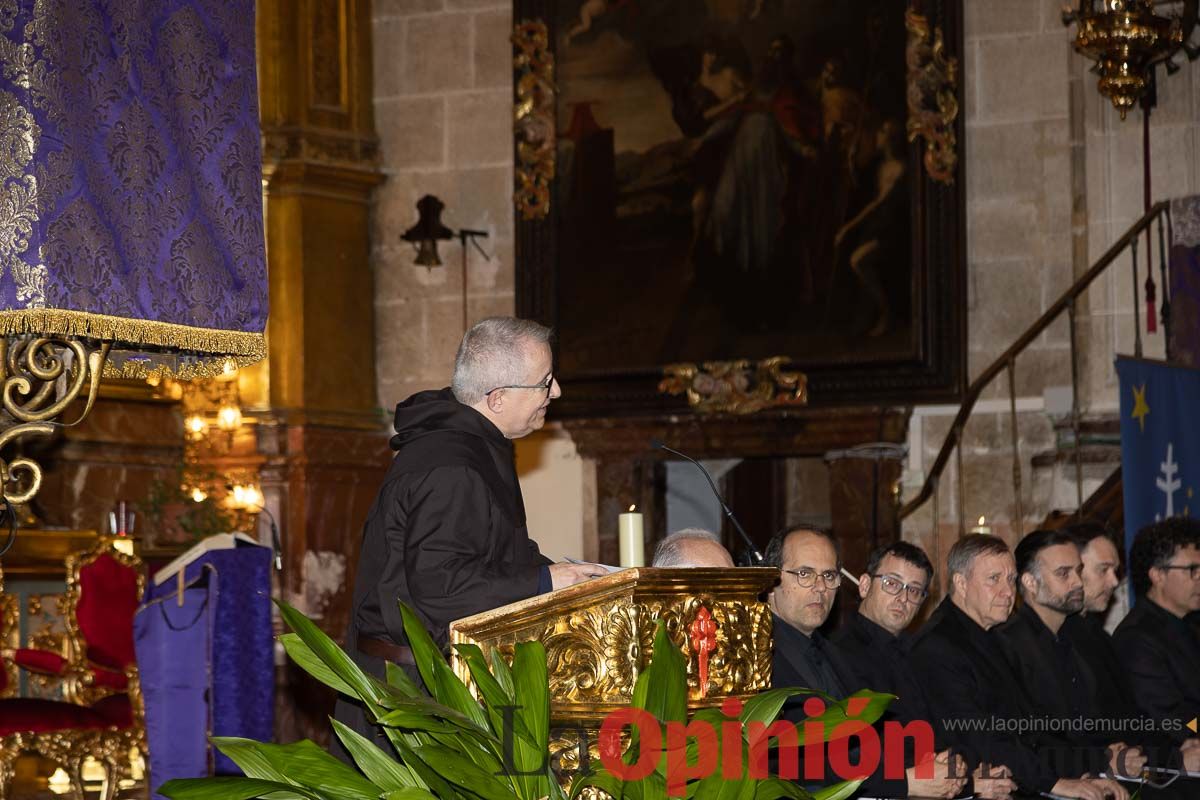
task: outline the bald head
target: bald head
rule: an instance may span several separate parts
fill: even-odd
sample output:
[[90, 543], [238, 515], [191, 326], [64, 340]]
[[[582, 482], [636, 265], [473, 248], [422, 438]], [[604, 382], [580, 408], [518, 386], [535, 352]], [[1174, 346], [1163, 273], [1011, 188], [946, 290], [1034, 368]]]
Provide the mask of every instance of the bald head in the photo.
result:
[[685, 529], [671, 534], [661, 541], [655, 551], [651, 566], [656, 567], [706, 567], [731, 568], [735, 566], [730, 553], [718, 540], [715, 533], [699, 529]]

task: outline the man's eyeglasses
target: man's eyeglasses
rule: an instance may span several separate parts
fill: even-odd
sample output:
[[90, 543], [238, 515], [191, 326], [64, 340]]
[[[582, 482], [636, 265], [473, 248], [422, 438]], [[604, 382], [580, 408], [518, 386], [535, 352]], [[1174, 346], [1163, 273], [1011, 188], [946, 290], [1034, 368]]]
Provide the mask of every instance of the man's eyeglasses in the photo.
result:
[[529, 385], [504, 385], [493, 388], [485, 392], [485, 396], [501, 389], [517, 389], [540, 390], [549, 395], [556, 377], [552, 374], [539, 384]]
[[1192, 564], [1188, 565], [1165, 565], [1160, 569], [1169, 570], [1188, 570], [1190, 579], [1194, 581], [1196, 580], [1200, 580], [1200, 564]]
[[896, 597], [903, 590], [906, 594], [907, 599], [914, 604], [920, 604], [928, 595], [928, 590], [924, 587], [906, 583], [893, 576], [877, 574], [871, 577], [879, 579], [881, 587], [885, 593]]
[[842, 577], [839, 571], [829, 570], [819, 573], [814, 570], [806, 568], [782, 571], [795, 576], [797, 584], [802, 588], [809, 588], [814, 586], [819, 576], [825, 588], [834, 589], [840, 585]]

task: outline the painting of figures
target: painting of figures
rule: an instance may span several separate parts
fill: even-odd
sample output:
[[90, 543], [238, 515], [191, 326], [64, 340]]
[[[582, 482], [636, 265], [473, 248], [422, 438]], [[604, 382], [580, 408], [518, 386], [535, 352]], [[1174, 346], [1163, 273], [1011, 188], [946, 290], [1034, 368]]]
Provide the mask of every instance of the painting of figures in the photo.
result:
[[[552, 269], [561, 375], [583, 378], [652, 375], [667, 363], [783, 357], [808, 372], [835, 374], [868, 366], [921, 369], [930, 348], [922, 311], [938, 305], [927, 293], [951, 287], [960, 267], [954, 254], [933, 256], [927, 221], [921, 143], [909, 141], [904, 0], [562, 0], [548, 4], [555, 57], [555, 175], [552, 197], [553, 265], [532, 257], [518, 269]], [[952, 187], [943, 203], [956, 212]]]

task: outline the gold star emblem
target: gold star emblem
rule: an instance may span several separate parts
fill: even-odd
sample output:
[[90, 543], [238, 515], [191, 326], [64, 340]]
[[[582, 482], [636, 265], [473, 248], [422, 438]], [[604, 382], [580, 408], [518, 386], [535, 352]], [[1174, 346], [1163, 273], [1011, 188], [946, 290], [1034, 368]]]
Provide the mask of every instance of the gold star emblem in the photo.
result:
[[1138, 420], [1140, 426], [1140, 430], [1144, 433], [1144, 424], [1145, 416], [1150, 413], [1150, 409], [1146, 401], [1146, 384], [1143, 383], [1141, 387], [1132, 387], [1135, 405], [1130, 417]]

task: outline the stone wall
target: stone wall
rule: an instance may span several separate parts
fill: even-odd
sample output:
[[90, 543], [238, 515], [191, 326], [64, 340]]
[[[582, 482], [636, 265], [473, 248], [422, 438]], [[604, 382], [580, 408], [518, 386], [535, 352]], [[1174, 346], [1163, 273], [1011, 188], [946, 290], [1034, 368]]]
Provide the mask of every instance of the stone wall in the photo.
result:
[[[1061, 0], [966, 0], [964, 57], [968, 238], [969, 368], [976, 376], [1141, 214], [1141, 113], [1133, 112], [1123, 123], [1098, 93], [1086, 63], [1070, 49], [1070, 31], [1061, 25]], [[445, 384], [461, 324], [458, 244], [442, 246], [447, 267], [430, 271], [412, 266], [411, 249], [397, 238], [415, 219], [414, 202], [428, 191], [445, 200], [448, 225], [489, 229], [490, 262], [472, 252], [469, 279], [471, 317], [513, 309], [509, 31], [512, 5], [485, 0], [375, 0], [376, 114], [388, 180], [377, 192], [374, 219], [373, 263], [376, 271], [377, 350], [380, 404], [387, 408], [415, 389]], [[1031, 524], [1075, 491], [1047, 472], [1032, 473], [1029, 459], [1055, 447], [1045, 390], [1070, 385], [1069, 332], [1064, 320], [1050, 329], [1016, 364], [1024, 519]], [[1006, 379], [995, 383], [965, 432], [963, 515], [973, 521], [983, 514], [1001, 535], [1013, 536], [1012, 444]], [[1081, 400], [1088, 414], [1112, 414], [1117, 406], [1112, 353], [1130, 349], [1132, 304], [1129, 271], [1125, 268], [1098, 283], [1080, 309]], [[1197, 64], [1164, 81], [1151, 127], [1155, 200], [1200, 189], [1197, 159]], [[904, 491], [911, 497], [937, 452], [956, 407], [925, 407], [914, 413]], [[952, 534], [958, 527], [957, 477], [952, 468], [943, 479], [938, 514], [943, 531]], [[587, 490], [586, 471], [568, 470], [558, 486], [541, 475], [535, 491], [578, 498]], [[906, 524], [906, 536], [930, 543], [933, 510], [927, 506]], [[1146, 354], [1161, 352], [1161, 336], [1146, 339]], [[1102, 478], [1102, 469], [1084, 483], [1089, 488]], [[579, 536], [597, 522], [584, 519]]]

